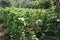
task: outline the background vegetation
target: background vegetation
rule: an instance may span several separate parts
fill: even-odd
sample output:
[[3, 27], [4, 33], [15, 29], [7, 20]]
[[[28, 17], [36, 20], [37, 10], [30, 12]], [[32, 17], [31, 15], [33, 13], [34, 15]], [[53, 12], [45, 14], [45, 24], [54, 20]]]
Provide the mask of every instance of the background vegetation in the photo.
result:
[[60, 9], [60, 0], [0, 0], [0, 21], [2, 19], [3, 22], [4, 20], [3, 25], [6, 26], [4, 27], [8, 29], [5, 31], [7, 31], [5, 35], [2, 37], [0, 38], [3, 40], [60, 40], [60, 31], [59, 33], [60, 29], [60, 24], [59, 26], [60, 22], [60, 11], [59, 13]]

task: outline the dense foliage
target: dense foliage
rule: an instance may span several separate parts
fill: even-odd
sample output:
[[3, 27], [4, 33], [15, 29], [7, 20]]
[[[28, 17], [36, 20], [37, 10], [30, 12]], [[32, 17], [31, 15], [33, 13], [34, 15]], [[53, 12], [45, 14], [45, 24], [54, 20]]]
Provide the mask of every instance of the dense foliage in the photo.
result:
[[7, 40], [57, 40], [57, 29], [56, 22], [57, 20], [56, 21], [57, 15], [56, 11], [55, 13], [55, 8], [49, 9], [51, 10], [47, 9], [48, 10], [40, 9], [31, 9], [25, 8], [27, 9], [19, 8], [21, 9], [15, 8], [7, 8], [3, 9], [4, 8], [0, 9], [0, 19], [1, 19], [4, 21], [4, 25], [6, 25], [8, 29], [7, 32], [6, 37], [3, 37]]
[[[59, 33], [60, 29], [60, 0], [0, 0], [0, 39], [3, 40], [60, 40], [60, 31]], [[1, 24], [3, 24], [2, 29], [3, 27], [5, 31], [6, 28], [5, 34], [3, 30], [4, 35], [1, 37], [1, 32], [2, 28], [1, 30]]]
[[33, 8], [39, 9], [37, 8], [42, 8], [46, 9], [51, 7], [53, 4], [54, 3], [53, 0], [0, 0], [0, 5], [3, 7], [7, 7], [12, 6], [20, 8], [32, 8], [35, 9]]

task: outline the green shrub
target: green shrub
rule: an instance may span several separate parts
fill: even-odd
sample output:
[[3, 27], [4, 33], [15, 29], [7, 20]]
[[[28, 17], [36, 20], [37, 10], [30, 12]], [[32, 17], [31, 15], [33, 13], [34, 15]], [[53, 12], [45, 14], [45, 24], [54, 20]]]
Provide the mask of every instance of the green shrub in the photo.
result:
[[57, 17], [56, 18], [57, 14], [54, 10], [55, 9], [49, 9], [51, 10], [46, 9], [48, 10], [40, 9], [29, 9], [25, 8], [27, 9], [19, 8], [20, 9], [16, 8], [7, 8], [3, 9], [4, 8], [0, 9], [0, 19], [2, 19], [5, 23], [5, 24], [7, 27], [8, 28], [6, 36], [4, 38], [7, 40], [57, 40], [56, 27], [57, 27], [56, 24], [56, 19]]

